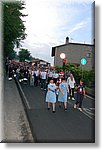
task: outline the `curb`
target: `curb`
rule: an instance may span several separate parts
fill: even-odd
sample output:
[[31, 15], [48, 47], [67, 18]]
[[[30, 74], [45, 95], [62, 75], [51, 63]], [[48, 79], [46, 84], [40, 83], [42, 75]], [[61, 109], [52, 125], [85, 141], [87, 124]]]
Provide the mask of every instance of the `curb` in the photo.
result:
[[19, 82], [15, 79], [14, 79], [17, 86], [17, 88], [21, 97], [21, 99], [23, 104], [24, 110], [26, 114], [26, 115], [29, 125], [32, 136], [32, 138], [33, 138], [31, 142], [28, 143], [36, 143], [36, 136], [32, 134], [33, 132], [32, 133], [33, 129], [32, 126], [30, 122], [29, 115], [28, 117], [28, 112], [27, 112], [30, 108], [30, 106], [25, 95]]

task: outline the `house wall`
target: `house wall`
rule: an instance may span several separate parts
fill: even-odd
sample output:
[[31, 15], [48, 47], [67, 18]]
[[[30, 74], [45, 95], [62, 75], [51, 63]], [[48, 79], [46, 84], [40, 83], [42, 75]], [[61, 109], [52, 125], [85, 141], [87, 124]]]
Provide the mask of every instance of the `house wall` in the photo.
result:
[[[90, 70], [94, 67], [94, 63], [93, 50], [94, 50], [93, 45], [78, 44], [72, 43], [68, 43], [70, 44], [66, 44], [61, 46], [57, 46], [55, 51], [54, 64], [56, 66], [61, 66], [63, 65], [63, 61], [60, 57], [61, 52], [62, 53], [65, 53], [66, 55], [67, 62], [71, 63], [72, 64], [79, 64], [80, 68], [82, 66], [81, 64], [81, 60], [83, 57], [86, 58], [87, 62], [87, 64], [82, 67], [85, 69]], [[88, 56], [89, 54], [90, 56], [90, 57]]]

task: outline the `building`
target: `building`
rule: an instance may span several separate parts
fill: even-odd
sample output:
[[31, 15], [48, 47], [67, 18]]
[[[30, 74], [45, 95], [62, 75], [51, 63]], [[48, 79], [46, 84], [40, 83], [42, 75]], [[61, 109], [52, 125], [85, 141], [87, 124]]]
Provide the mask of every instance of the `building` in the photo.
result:
[[[95, 58], [94, 53], [95, 55], [95, 48], [94, 44], [92, 45], [93, 44], [88, 44], [74, 43], [70, 43], [69, 41], [69, 37], [67, 37], [66, 40], [65, 44], [53, 47], [52, 48], [52, 57], [54, 57], [54, 66], [61, 66], [63, 65], [63, 61], [60, 57], [60, 54], [63, 53], [67, 56], [66, 57], [65, 59], [66, 59], [68, 63], [73, 64], [74, 64], [81, 67], [83, 66], [84, 69], [89, 70], [93, 69], [95, 66], [95, 62], [94, 64], [95, 59], [93, 58]], [[86, 65], [82, 65], [81, 63], [81, 59], [84, 58], [85, 58], [87, 62]]]
[[48, 62], [44, 60], [36, 58], [33, 58], [32, 61], [33, 64], [38, 67], [49, 67], [51, 64]]

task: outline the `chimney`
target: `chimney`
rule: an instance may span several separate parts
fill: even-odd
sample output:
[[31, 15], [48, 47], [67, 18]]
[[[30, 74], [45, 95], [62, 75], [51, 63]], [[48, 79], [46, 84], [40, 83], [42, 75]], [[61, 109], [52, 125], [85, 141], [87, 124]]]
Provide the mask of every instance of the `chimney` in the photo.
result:
[[66, 37], [66, 41], [65, 44], [69, 44], [69, 37]]

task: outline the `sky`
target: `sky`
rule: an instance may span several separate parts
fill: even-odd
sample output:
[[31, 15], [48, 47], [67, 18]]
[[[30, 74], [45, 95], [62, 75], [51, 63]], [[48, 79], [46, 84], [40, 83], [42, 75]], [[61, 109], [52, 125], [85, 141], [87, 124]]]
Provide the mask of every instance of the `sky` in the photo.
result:
[[51, 57], [51, 53], [52, 47], [59, 45], [66, 43], [65, 42], [66, 37], [69, 37], [69, 41], [72, 42], [77, 43], [75, 42], [82, 43], [91, 43], [93, 42], [92, 35], [92, 26], [93, 28], [92, 21], [92, 17], [93, 19], [92, 12], [92, 0], [41, 0], [25, 0], [25, 8], [26, 8], [23, 12], [23, 13], [28, 15], [28, 16], [24, 18], [27, 36], [25, 40], [23, 41], [22, 46], [24, 48], [28, 49], [33, 57], [38, 58], [45, 60], [49, 62], [53, 65], [53, 58]]

